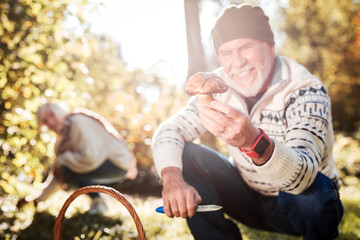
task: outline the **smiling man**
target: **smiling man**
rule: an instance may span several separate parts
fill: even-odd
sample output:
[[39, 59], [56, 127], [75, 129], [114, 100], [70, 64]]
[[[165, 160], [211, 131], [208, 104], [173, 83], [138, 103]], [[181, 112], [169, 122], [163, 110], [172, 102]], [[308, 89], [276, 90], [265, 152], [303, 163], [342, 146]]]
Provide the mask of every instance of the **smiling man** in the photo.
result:
[[[184, 108], [160, 125], [154, 136], [152, 147], [155, 165], [163, 181], [163, 195], [164, 210], [167, 216], [187, 218], [190, 229], [195, 239], [241, 239], [240, 231], [234, 222], [224, 217], [224, 212], [233, 219], [252, 228], [292, 235], [301, 236], [305, 239], [334, 239], [338, 234], [337, 228], [343, 214], [343, 209], [338, 192], [339, 180], [332, 153], [333, 143], [333, 130], [331, 116], [331, 105], [328, 93], [322, 82], [293, 60], [276, 54], [274, 46], [274, 37], [268, 21], [261, 8], [248, 5], [231, 6], [224, 9], [217, 19], [212, 31], [213, 42], [221, 67], [213, 72], [225, 81], [229, 88], [227, 92], [214, 95], [214, 100], [206, 105], [199, 104], [197, 96], [191, 97]], [[214, 150], [202, 145], [191, 143], [208, 130], [228, 145], [229, 159]], [[196, 212], [197, 205], [222, 205], [223, 209], [209, 212]]]

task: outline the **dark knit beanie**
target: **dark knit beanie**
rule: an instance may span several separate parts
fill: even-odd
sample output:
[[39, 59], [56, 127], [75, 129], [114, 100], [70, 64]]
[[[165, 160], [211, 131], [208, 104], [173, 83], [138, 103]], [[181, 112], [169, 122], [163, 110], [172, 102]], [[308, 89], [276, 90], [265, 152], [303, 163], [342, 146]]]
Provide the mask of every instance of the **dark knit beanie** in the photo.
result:
[[249, 38], [256, 39], [270, 43], [274, 45], [274, 36], [268, 21], [269, 19], [264, 13], [260, 7], [243, 4], [238, 6], [232, 5], [224, 9], [220, 15], [219, 15], [211, 32], [214, 47], [216, 52], [221, 44], [239, 38]]

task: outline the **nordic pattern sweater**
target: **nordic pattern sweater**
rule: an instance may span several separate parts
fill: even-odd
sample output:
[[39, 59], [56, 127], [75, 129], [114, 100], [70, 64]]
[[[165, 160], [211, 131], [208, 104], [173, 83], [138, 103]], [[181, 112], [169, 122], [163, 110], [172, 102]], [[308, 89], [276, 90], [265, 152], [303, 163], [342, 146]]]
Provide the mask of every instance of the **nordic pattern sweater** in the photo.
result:
[[[299, 194], [308, 188], [314, 180], [319, 171], [331, 178], [334, 182], [338, 183], [338, 172], [335, 166], [332, 153], [333, 145], [333, 131], [330, 100], [327, 90], [321, 81], [310, 73], [302, 66], [290, 59], [277, 55], [270, 87], [249, 112], [244, 99], [231, 90], [214, 96], [218, 100], [222, 101], [238, 109], [249, 116], [255, 126], [264, 130], [275, 143], [275, 147], [271, 158], [264, 164], [260, 166], [255, 165], [250, 158], [236, 147], [228, 146], [229, 155], [243, 178], [252, 189], [264, 195], [278, 195], [279, 190], [295, 194]], [[200, 121], [197, 105], [197, 96], [190, 98], [186, 106], [169, 119], [163, 122], [155, 132], [152, 144], [152, 149], [155, 166], [160, 176], [161, 170], [167, 167], [178, 167], [182, 170], [182, 153], [185, 142], [192, 142], [207, 131]], [[223, 70], [219, 68], [213, 72], [228, 82], [228, 80]]]

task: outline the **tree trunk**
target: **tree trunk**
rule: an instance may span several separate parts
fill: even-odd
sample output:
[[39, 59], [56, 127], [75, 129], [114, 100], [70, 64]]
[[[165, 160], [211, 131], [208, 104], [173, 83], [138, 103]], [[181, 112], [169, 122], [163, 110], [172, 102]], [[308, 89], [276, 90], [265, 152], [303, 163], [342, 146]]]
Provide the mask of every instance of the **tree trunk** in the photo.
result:
[[207, 68], [205, 60], [205, 56], [203, 47], [201, 39], [200, 26], [200, 19], [199, 0], [184, 0], [185, 12], [186, 27], [187, 37], [188, 59], [188, 77], [197, 72], [202, 71], [207, 71]]

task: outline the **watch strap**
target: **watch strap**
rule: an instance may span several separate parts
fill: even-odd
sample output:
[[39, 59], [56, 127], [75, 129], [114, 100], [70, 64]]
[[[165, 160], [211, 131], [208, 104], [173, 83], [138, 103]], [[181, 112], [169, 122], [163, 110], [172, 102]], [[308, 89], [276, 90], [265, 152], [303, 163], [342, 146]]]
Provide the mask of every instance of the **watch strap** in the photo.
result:
[[270, 139], [263, 129], [259, 128], [259, 129], [261, 133], [255, 140], [252, 144], [250, 149], [252, 150], [248, 151], [247, 151], [241, 148], [239, 148], [240, 151], [244, 153], [251, 158], [255, 158], [259, 157], [263, 154], [270, 143]]

